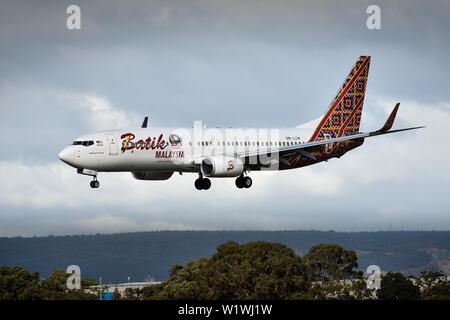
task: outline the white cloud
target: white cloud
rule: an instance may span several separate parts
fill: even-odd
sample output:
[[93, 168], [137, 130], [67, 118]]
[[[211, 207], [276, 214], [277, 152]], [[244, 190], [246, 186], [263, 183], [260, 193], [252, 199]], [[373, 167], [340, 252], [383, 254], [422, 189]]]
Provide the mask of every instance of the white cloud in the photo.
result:
[[137, 126], [137, 120], [135, 116], [133, 123], [132, 118], [132, 114], [120, 110], [113, 107], [109, 101], [100, 97], [87, 95], [89, 96], [80, 96], [78, 97], [81, 107], [86, 109], [89, 111], [86, 119], [92, 128], [98, 130], [117, 129]]
[[140, 120], [135, 113], [129, 111], [125, 111], [112, 105], [112, 103], [107, 99], [98, 95], [84, 94], [56, 93], [49, 93], [54, 98], [58, 99], [61, 103], [69, 106], [73, 109], [78, 109], [82, 118], [90, 130], [97, 130], [95, 131], [114, 129], [118, 129], [130, 127], [138, 127], [139, 121]]
[[82, 219], [78, 222], [78, 226], [86, 230], [90, 230], [92, 232], [100, 232], [106, 229], [112, 232], [121, 232], [132, 231], [138, 229], [138, 224], [130, 219], [125, 217], [118, 217], [110, 215], [102, 214], [103, 215], [96, 216], [92, 218]]
[[[20, 120], [24, 121], [29, 119], [24, 119], [22, 111], [18, 117], [14, 112], [17, 106], [21, 106], [35, 118], [43, 113], [48, 113], [47, 117], [51, 119], [54, 113], [62, 110], [69, 114], [75, 114], [85, 127], [80, 129], [96, 131], [132, 127], [138, 127], [143, 119], [137, 116], [135, 112], [116, 106], [106, 98], [98, 95], [87, 93], [76, 93], [67, 91], [29, 86], [25, 83], [17, 83], [5, 81], [0, 84], [0, 110], [2, 113], [2, 120], [6, 122], [13, 116], [12, 120], [16, 121]], [[49, 106], [56, 108], [48, 110]]]
[[188, 225], [173, 223], [168, 223], [160, 221], [148, 222], [137, 221], [134, 217], [127, 217], [108, 214], [101, 214], [93, 217], [83, 218], [73, 224], [77, 229], [84, 230], [84, 233], [101, 233], [107, 231], [112, 233], [117, 232], [130, 232], [154, 230], [202, 230], [203, 228], [193, 225]]

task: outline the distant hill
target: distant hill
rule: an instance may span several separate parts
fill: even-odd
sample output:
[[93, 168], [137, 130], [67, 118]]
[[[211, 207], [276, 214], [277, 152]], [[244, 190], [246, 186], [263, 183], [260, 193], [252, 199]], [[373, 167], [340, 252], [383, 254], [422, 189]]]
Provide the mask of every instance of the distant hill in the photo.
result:
[[230, 240], [241, 243], [260, 240], [283, 243], [294, 249], [300, 255], [305, 254], [312, 245], [320, 243], [337, 243], [348, 249], [357, 250], [360, 267], [363, 271], [368, 265], [376, 264], [386, 271], [399, 271], [407, 273], [416, 273], [422, 270], [441, 270], [450, 275], [450, 231], [423, 232], [409, 231], [375, 232], [359, 232], [355, 233], [312, 231], [158, 231], [104, 235], [53, 236], [26, 238], [0, 238], [0, 265], [21, 266], [30, 271], [36, 271], [45, 277], [54, 269], [65, 269], [68, 265], [75, 264], [81, 267], [83, 277], [97, 279], [102, 276], [103, 283], [112, 282], [126, 282], [128, 276], [133, 281], [143, 281], [149, 274], [158, 281], [168, 278], [168, 270], [172, 264], [183, 264], [201, 257], [210, 256], [218, 245]]

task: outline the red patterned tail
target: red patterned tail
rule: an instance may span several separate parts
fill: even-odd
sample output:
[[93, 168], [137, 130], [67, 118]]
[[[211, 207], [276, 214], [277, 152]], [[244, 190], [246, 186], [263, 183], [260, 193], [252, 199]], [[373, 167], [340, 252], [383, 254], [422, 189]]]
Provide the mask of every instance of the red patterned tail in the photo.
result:
[[367, 82], [370, 63], [370, 56], [360, 56], [353, 67], [350, 73], [346, 79], [326, 113], [315, 130], [309, 141], [315, 141], [343, 136], [355, 133], [359, 131], [360, 122], [364, 100], [366, 86]]

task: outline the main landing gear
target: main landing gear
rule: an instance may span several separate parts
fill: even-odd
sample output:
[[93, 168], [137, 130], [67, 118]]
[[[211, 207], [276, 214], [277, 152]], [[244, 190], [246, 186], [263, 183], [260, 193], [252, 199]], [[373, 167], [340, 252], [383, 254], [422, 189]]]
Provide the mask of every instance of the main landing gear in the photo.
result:
[[204, 177], [201, 175], [199, 175], [199, 178], [195, 180], [195, 188], [198, 190], [207, 190], [211, 187], [211, 183], [210, 179], [206, 178], [202, 178]]
[[[195, 180], [195, 188], [198, 190], [206, 190], [210, 189], [211, 185], [211, 183], [210, 179], [206, 178], [205, 178], [200, 174], [198, 179]], [[252, 185], [252, 179], [248, 176], [247, 176], [242, 175], [237, 178], [235, 182], [236, 186], [240, 189], [246, 188], [250, 188]]]
[[95, 177], [94, 175], [93, 179], [94, 180], [90, 182], [90, 187], [94, 189], [97, 188], [101, 187], [100, 186], [99, 180], [98, 182], [96, 175]]
[[236, 186], [240, 189], [245, 188], [250, 188], [252, 185], [252, 180], [249, 176], [245, 176], [241, 175], [235, 181]]

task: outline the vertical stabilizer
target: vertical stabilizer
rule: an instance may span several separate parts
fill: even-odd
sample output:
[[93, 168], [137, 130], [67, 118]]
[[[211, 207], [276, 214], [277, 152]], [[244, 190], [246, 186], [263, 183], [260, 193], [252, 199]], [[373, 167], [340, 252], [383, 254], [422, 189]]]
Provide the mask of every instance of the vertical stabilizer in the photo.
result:
[[370, 56], [360, 56], [353, 67], [350, 73], [331, 104], [319, 123], [309, 141], [315, 141], [343, 136], [356, 133], [359, 131], [361, 117], [370, 63]]

